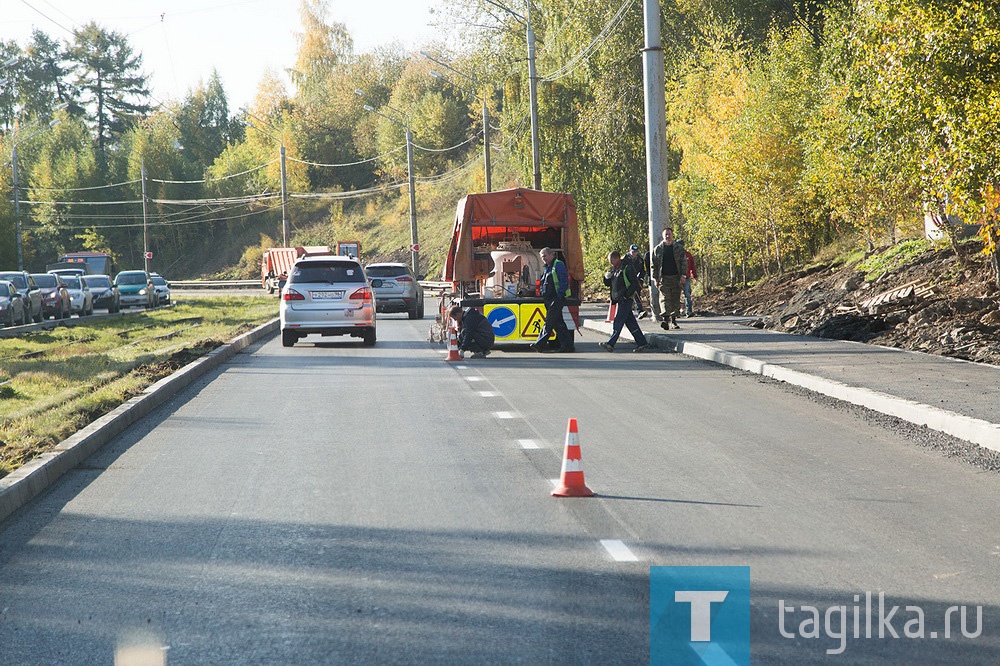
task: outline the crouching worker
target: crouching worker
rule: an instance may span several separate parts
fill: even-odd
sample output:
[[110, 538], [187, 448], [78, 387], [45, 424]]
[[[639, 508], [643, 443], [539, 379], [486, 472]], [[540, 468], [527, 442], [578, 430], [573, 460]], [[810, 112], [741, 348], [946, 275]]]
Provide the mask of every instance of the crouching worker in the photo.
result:
[[463, 311], [460, 305], [454, 305], [448, 315], [455, 321], [458, 328], [458, 347], [461, 352], [472, 352], [472, 358], [484, 358], [489, 354], [495, 342], [495, 335], [491, 322], [473, 307]]

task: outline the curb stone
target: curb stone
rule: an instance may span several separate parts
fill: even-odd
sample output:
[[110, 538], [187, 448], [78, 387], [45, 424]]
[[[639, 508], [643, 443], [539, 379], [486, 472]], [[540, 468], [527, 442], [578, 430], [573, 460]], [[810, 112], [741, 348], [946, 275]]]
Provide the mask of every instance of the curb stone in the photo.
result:
[[279, 319], [273, 319], [195, 360], [146, 388], [141, 395], [132, 398], [61, 442], [51, 450], [35, 458], [0, 480], [0, 522], [58, 480], [65, 473], [74, 468], [116, 436], [199, 378], [222, 364], [250, 345], [278, 333]]
[[[978, 445], [1000, 453], [1000, 424], [967, 416], [885, 393], [793, 370], [746, 356], [729, 352], [710, 345], [685, 341], [675, 334], [669, 335], [648, 332], [646, 336], [651, 346], [768, 377], [824, 395], [901, 419], [919, 426], [923, 426]], [[581, 326], [592, 330], [610, 334], [611, 324], [586, 318]], [[627, 331], [622, 330], [621, 337], [632, 340]]]

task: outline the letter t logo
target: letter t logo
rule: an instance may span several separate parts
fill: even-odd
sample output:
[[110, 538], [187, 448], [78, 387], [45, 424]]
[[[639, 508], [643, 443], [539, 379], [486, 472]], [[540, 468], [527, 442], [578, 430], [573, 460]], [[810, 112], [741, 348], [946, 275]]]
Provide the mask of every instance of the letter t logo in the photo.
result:
[[691, 642], [711, 642], [711, 603], [724, 601], [728, 595], [728, 591], [683, 591], [677, 590], [675, 594], [674, 602], [691, 603]]

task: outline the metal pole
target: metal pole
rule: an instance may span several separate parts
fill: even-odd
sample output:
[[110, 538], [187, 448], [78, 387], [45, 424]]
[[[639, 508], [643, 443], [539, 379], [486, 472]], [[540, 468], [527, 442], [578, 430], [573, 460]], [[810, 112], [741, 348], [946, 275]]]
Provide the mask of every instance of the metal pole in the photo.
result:
[[533, 165], [533, 189], [542, 190], [541, 181], [540, 152], [539, 145], [538, 118], [537, 91], [537, 75], [535, 63], [535, 35], [531, 25], [531, 4], [529, 0], [526, 15], [526, 31], [528, 50], [529, 72], [529, 93], [531, 124], [532, 155]]
[[19, 178], [18, 165], [17, 146], [15, 143], [12, 153], [13, 181], [15, 210], [16, 240], [17, 267], [19, 271], [23, 271], [23, 258], [22, 241], [21, 222], [19, 205], [20, 201], [19, 194]]
[[289, 247], [289, 227], [287, 213], [287, 192], [286, 169], [286, 151], [282, 142], [279, 149], [280, 157], [281, 197], [282, 209], [282, 221], [283, 247]]
[[419, 258], [416, 212], [412, 139], [411, 131], [408, 122], [405, 128], [406, 132], [407, 162], [409, 197], [412, 265], [414, 275], [419, 275], [419, 268], [418, 270]]
[[141, 159], [141, 187], [142, 197], [143, 219], [143, 237], [144, 249], [143, 254], [145, 271], [149, 274], [150, 268], [149, 260], [148, 227], [147, 194], [146, 185], [146, 177], [144, 163], [144, 155]]
[[[668, 190], [664, 72], [664, 60], [660, 32], [660, 4], [658, 0], [643, 0], [645, 47], [642, 52], [643, 56], [645, 96], [645, 132], [647, 167], [647, 195], [650, 254], [659, 241], [664, 227], [669, 225], [670, 210]], [[660, 313], [658, 295], [651, 284], [650, 295], [654, 313], [659, 317]]]
[[483, 91], [483, 104], [484, 158], [485, 182], [486, 192], [492, 192], [491, 173], [490, 120], [485, 87]]

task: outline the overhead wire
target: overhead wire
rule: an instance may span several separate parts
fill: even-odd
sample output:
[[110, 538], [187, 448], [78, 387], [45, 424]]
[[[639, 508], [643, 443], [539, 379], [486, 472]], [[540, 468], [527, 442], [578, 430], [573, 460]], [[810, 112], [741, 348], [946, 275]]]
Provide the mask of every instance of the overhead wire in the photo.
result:
[[598, 35], [593, 38], [588, 44], [581, 49], [567, 62], [561, 67], [543, 77], [543, 81], [551, 82], [566, 77], [574, 71], [597, 50], [610, 35], [622, 22], [627, 11], [634, 4], [635, 0], [627, 0], [610, 19]]

